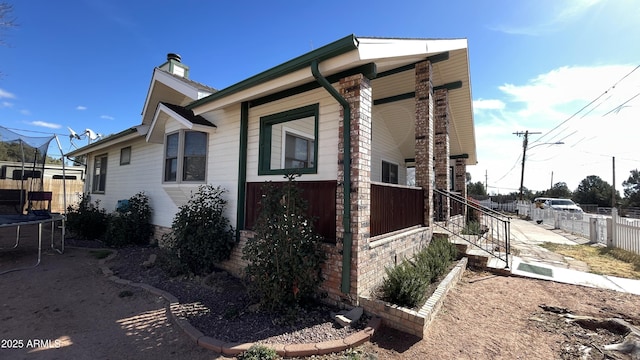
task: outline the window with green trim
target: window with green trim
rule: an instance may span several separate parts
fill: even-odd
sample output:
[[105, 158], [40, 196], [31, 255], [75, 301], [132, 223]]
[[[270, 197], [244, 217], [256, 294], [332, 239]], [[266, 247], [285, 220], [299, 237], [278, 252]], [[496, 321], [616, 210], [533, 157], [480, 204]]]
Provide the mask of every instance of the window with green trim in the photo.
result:
[[319, 104], [314, 104], [308, 106], [262, 117], [260, 121], [260, 137], [259, 162], [258, 175], [296, 173], [304, 174], [317, 173], [317, 154], [318, 122]]

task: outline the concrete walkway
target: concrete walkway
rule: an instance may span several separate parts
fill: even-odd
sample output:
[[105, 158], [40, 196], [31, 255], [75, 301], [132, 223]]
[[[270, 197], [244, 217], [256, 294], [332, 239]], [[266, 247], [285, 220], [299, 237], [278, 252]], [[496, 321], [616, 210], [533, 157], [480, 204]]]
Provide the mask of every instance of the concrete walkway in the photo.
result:
[[511, 248], [514, 255], [511, 270], [512, 274], [522, 276], [572, 284], [608, 289], [640, 295], [640, 280], [628, 279], [590, 273], [588, 265], [581, 261], [552, 252], [539, 246], [545, 242], [570, 245], [587, 244], [590, 240], [552, 229], [544, 225], [538, 225], [533, 222], [511, 218]]

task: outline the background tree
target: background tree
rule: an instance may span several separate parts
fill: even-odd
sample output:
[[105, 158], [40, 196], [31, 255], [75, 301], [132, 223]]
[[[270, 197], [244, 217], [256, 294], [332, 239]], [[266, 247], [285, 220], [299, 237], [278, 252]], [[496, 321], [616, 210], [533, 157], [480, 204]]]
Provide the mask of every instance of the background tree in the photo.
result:
[[487, 193], [483, 183], [479, 181], [474, 183], [470, 181], [467, 185], [467, 194], [470, 195], [483, 196], [487, 196]]
[[552, 188], [547, 191], [546, 192], [546, 197], [561, 198], [571, 198], [573, 194], [571, 190], [570, 190], [565, 182], [559, 182], [554, 184]]
[[[598, 176], [594, 175], [590, 175], [581, 181], [573, 195], [573, 199], [576, 203], [583, 204], [594, 204], [601, 207], [611, 207], [611, 202], [613, 189], [612, 186]], [[616, 193], [616, 200], [619, 200], [619, 194]]]
[[633, 170], [631, 170], [629, 178], [623, 182], [625, 201], [625, 205], [632, 207], [640, 207], [640, 172], [637, 168]]

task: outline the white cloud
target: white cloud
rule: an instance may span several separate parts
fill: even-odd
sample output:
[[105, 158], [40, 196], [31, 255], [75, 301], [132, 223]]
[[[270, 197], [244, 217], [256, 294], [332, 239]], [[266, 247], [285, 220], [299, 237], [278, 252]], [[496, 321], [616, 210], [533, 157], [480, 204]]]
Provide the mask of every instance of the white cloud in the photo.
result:
[[4, 102], [0, 103], [0, 107], [4, 108], [8, 108], [13, 107], [13, 103], [6, 101], [2, 101]]
[[83, 111], [83, 110], [87, 110], [87, 107], [85, 106], [80, 105], [76, 107], [76, 110]]
[[111, 116], [107, 115], [101, 115], [100, 118], [103, 119], [110, 120], [114, 120], [115, 118]]
[[2, 89], [0, 89], [0, 98], [16, 99], [15, 95], [9, 92]]
[[505, 104], [503, 101], [495, 99], [479, 99], [473, 101], [473, 106], [474, 110], [501, 110], [505, 108]]
[[53, 123], [50, 123], [42, 121], [33, 121], [28, 124], [30, 124], [34, 126], [43, 127], [51, 129], [57, 129], [61, 128], [61, 125]]
[[[521, 158], [523, 150], [523, 138], [512, 133], [528, 130], [539, 134], [530, 134], [525, 166], [524, 187], [535, 190], [544, 190], [550, 187], [553, 173], [553, 182], [566, 182], [570, 189], [574, 190], [582, 179], [590, 175], [600, 176], [603, 180], [612, 183], [612, 157], [616, 156], [616, 190], [622, 190], [621, 183], [628, 178], [630, 170], [640, 168], [640, 154], [634, 150], [637, 139], [637, 120], [640, 116], [640, 69], [628, 75], [636, 66], [562, 67], [537, 76], [523, 84], [506, 84], [500, 87], [504, 97], [495, 99], [495, 103], [473, 102], [483, 108], [491, 108], [502, 102], [505, 106], [497, 111], [475, 111], [477, 147], [479, 164], [468, 167], [474, 181], [484, 181], [487, 172], [490, 191], [505, 193], [518, 190], [520, 182]], [[543, 145], [560, 141], [563, 145]]]
[[30, 116], [31, 114], [31, 112], [30, 111], [26, 109], [23, 109], [19, 111], [20, 113], [21, 114], [25, 116]]

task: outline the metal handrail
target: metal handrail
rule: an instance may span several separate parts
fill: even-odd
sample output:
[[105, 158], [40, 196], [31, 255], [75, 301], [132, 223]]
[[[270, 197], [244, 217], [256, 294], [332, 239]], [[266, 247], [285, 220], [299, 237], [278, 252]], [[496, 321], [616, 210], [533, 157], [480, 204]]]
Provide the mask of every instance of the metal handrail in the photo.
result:
[[[441, 197], [440, 201], [434, 201], [434, 204], [444, 204], [443, 197], [449, 198], [449, 216], [441, 222], [434, 222], [435, 225], [444, 229], [452, 235], [466, 242], [496, 258], [505, 262], [505, 268], [509, 268], [510, 242], [510, 218], [494, 210], [473, 202], [463, 197], [456, 194], [437, 189], [434, 189], [434, 197], [438, 196]], [[463, 206], [462, 214], [450, 214], [454, 209], [453, 202]], [[474, 220], [477, 224], [477, 229], [471, 229], [471, 224]]]

